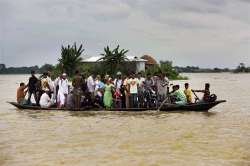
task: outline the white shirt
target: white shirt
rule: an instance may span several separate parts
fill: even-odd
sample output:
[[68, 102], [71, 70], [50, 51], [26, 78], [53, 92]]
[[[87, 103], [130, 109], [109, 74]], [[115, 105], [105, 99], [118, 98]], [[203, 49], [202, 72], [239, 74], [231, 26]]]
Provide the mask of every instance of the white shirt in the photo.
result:
[[59, 91], [64, 94], [68, 94], [69, 92], [69, 84], [67, 79], [60, 79], [58, 82], [59, 87]]
[[47, 77], [48, 82], [50, 90], [53, 91], [54, 91], [54, 83], [51, 78], [52, 77]]
[[138, 93], [138, 89], [139, 81], [137, 78], [132, 78], [128, 80], [128, 84], [130, 85], [130, 93], [133, 94], [137, 94]]
[[94, 80], [92, 76], [89, 76], [87, 80], [87, 85], [89, 92], [94, 92], [95, 90], [95, 84]]
[[39, 103], [41, 107], [49, 107], [47, 106], [51, 105], [51, 100], [48, 94], [47, 93], [43, 93], [40, 99], [40, 102]]
[[145, 80], [144, 76], [143, 78], [142, 76], [139, 80], [139, 87], [143, 87]]
[[116, 89], [120, 89], [122, 84], [122, 79], [115, 79], [114, 81], [114, 85]]

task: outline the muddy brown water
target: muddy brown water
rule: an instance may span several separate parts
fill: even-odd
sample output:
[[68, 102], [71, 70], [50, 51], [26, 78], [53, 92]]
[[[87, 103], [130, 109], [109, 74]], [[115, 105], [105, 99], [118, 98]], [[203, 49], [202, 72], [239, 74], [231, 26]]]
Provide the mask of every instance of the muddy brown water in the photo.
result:
[[[211, 82], [211, 91], [216, 92], [219, 99], [226, 99], [228, 103], [224, 103], [214, 108], [207, 113], [187, 112], [170, 113], [160, 112], [140, 112], [136, 113], [126, 112], [121, 113], [117, 112], [76, 112], [24, 111], [18, 110], [5, 102], [15, 100], [16, 88], [19, 82], [27, 79], [29, 75], [0, 75], [0, 166], [78, 166], [107, 165], [152, 166], [169, 165], [206, 166], [225, 165], [250, 166], [250, 74], [235, 74], [223, 73], [221, 74], [184, 74], [190, 78], [189, 82], [194, 89], [198, 89], [202, 88], [204, 83]], [[176, 81], [182, 85], [186, 81]]]

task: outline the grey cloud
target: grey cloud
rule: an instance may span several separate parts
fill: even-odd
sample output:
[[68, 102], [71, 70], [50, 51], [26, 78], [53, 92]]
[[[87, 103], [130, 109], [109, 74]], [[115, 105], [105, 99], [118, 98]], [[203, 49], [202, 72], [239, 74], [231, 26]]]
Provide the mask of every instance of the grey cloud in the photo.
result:
[[[249, 9], [249, 3], [245, 0], [188, 0], [184, 1], [172, 0], [86, 0], [35, 0], [37, 1], [29, 0], [16, 1], [0, 0], [0, 11], [1, 25], [0, 48], [4, 54], [4, 62], [8, 65], [31, 65], [47, 63], [56, 63], [60, 55], [60, 48], [61, 44], [69, 44], [74, 42], [83, 43], [85, 47], [85, 55], [97, 55], [101, 53], [104, 46], [120, 44], [121, 46], [130, 50], [129, 54], [140, 56], [145, 53], [152, 54], [158, 59], [168, 60], [174, 60], [176, 64], [183, 65], [222, 66], [232, 67], [236, 65], [235, 58], [241, 59], [246, 61], [246, 63], [250, 63], [250, 58], [246, 59], [245, 56], [249, 54]], [[213, 58], [217, 58], [215, 63]]]

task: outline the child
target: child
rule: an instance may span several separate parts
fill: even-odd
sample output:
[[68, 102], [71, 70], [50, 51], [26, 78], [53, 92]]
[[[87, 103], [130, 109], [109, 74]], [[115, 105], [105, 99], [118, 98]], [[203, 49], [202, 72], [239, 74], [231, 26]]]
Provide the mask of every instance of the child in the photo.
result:
[[187, 100], [187, 103], [192, 103], [192, 91], [189, 87], [189, 84], [187, 83], [185, 83], [185, 88], [184, 92], [186, 96]]

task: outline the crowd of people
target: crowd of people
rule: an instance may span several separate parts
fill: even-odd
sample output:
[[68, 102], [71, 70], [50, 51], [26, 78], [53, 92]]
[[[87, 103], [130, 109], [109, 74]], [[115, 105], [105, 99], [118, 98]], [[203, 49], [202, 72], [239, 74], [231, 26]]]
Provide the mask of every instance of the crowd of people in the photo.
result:
[[[52, 80], [50, 72], [44, 72], [38, 79], [35, 75], [35, 71], [31, 71], [31, 77], [30, 77], [27, 85], [24, 83], [20, 83], [20, 86], [17, 90], [17, 102], [22, 105], [34, 105], [34, 104], [43, 108], [55, 107], [59, 108], [76, 109], [80, 109], [87, 106], [100, 107], [108, 109], [113, 108], [147, 108], [158, 107], [160, 103], [165, 102], [182, 105], [193, 103], [193, 93], [196, 97], [195, 100], [199, 99], [195, 93], [196, 92], [204, 93], [202, 100], [199, 102], [208, 102], [211, 100], [210, 89], [209, 91], [210, 85], [207, 83], [204, 90], [192, 90], [187, 82], [183, 91], [179, 85], [175, 85], [169, 84], [169, 80], [166, 73], [156, 73], [153, 75], [147, 74], [145, 78], [142, 73], [135, 74], [134, 72], [128, 75], [117, 72], [115, 79], [108, 75], [102, 77], [99, 75], [89, 75], [88, 77], [84, 77], [79, 71], [76, 71], [74, 76], [72, 82], [68, 80], [66, 72], [64, 73], [54, 80]], [[32, 103], [31, 100], [32, 94], [36, 103]], [[172, 85], [172, 91], [169, 90]]]

